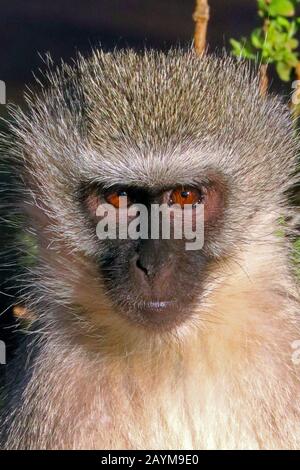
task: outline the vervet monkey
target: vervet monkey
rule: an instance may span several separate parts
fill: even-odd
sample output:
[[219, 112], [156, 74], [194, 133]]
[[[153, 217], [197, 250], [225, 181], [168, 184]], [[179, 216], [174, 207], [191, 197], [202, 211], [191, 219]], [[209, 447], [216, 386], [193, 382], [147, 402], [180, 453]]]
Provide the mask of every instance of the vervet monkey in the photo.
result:
[[[191, 51], [175, 50], [167, 53], [122, 51], [110, 53], [95, 51], [90, 59], [79, 57], [72, 67], [65, 65], [47, 75], [48, 82], [39, 93], [28, 96], [28, 111], [15, 111], [6, 152], [19, 178], [19, 195], [15, 202], [26, 216], [25, 228], [34, 233], [38, 251], [36, 263], [25, 278], [23, 300], [27, 309], [36, 317], [8, 370], [5, 401], [2, 408], [1, 443], [3, 449], [295, 449], [300, 447], [300, 366], [293, 361], [293, 344], [300, 339], [299, 299], [297, 285], [290, 266], [288, 240], [278, 235], [279, 222], [289, 211], [286, 194], [292, 181], [299, 145], [289, 111], [278, 97], [260, 97], [258, 79], [245, 64], [234, 62], [231, 58], [198, 57]], [[186, 250], [185, 239], [99, 239], [96, 234], [98, 205], [105, 202], [120, 211], [119, 196], [127, 196], [128, 204], [141, 203], [148, 207], [153, 203], [204, 208], [204, 246], [198, 250]]]

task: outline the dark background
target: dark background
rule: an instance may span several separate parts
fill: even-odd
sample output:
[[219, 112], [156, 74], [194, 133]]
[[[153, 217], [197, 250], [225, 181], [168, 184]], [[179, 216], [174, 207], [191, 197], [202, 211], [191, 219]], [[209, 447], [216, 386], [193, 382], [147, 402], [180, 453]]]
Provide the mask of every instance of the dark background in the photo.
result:
[[[161, 49], [166, 49], [173, 45], [185, 45], [190, 42], [193, 35], [194, 26], [192, 16], [195, 0], [47, 0], [12, 0], [6, 1], [0, 0], [0, 79], [6, 82], [8, 102], [22, 103], [22, 95], [26, 85], [32, 82], [32, 72], [42, 66], [40, 55], [50, 52], [54, 60], [59, 61], [61, 57], [68, 62], [78, 50], [87, 55], [93, 46], [101, 45], [106, 49], [129, 46], [139, 49], [145, 46]], [[222, 50], [225, 46], [228, 50], [230, 37], [238, 38], [249, 33], [257, 23], [256, 12], [256, 0], [210, 0], [211, 12], [208, 35], [209, 50]], [[9, 338], [14, 338], [11, 327], [7, 328], [12, 318], [10, 306], [13, 299], [2, 294], [2, 290], [14, 295], [15, 278], [19, 271], [14, 258], [7, 249], [14, 241], [16, 234], [13, 229], [8, 228], [5, 218], [0, 220], [0, 265], [0, 312], [4, 312], [0, 317], [0, 340], [5, 339], [10, 344]], [[0, 195], [5, 192], [5, 183], [8, 177], [0, 174]], [[0, 115], [6, 115], [5, 106], [0, 105]], [[274, 88], [278, 88], [278, 83], [275, 79]], [[6, 289], [13, 286], [12, 290]]]
[[[84, 53], [89, 53], [91, 47], [100, 44], [106, 48], [130, 46], [140, 48], [145, 45], [161, 49], [165, 49], [178, 43], [185, 44], [192, 39], [194, 25], [192, 19], [195, 0], [28, 0], [0, 0], [0, 79], [7, 83], [8, 99], [20, 101], [24, 84], [32, 81], [32, 72], [42, 64], [39, 55], [49, 51], [55, 60], [70, 60], [77, 49]], [[256, 22], [256, 0], [210, 0], [211, 14], [208, 37], [210, 49], [228, 47], [228, 41], [231, 36], [238, 37], [249, 32]]]

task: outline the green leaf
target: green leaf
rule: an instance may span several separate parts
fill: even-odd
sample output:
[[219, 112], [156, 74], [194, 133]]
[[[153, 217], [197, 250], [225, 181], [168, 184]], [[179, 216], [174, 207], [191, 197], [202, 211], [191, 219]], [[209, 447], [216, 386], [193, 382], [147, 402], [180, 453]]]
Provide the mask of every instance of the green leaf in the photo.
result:
[[242, 43], [234, 39], [230, 39], [230, 43], [233, 49], [233, 53], [238, 56], [242, 55], [243, 47]]
[[284, 17], [280, 16], [276, 19], [277, 24], [286, 29], [287, 30], [291, 29], [290, 28], [290, 24], [291, 25], [290, 21]]
[[272, 0], [270, 4], [269, 3], [268, 13], [272, 16], [277, 17], [275, 16], [280, 16], [289, 17], [294, 16], [295, 12], [294, 3], [290, 0]]
[[268, 9], [268, 6], [265, 0], [257, 0], [259, 13], [260, 15], [264, 15], [265, 11], [266, 13]]
[[286, 51], [283, 54], [283, 58], [284, 58], [283, 62], [287, 65], [292, 68], [296, 67], [298, 63], [298, 55], [295, 53], [293, 53]]
[[264, 9], [266, 6], [265, 0], [257, 0], [259, 10], [260, 9]]
[[296, 39], [294, 38], [292, 39], [291, 39], [286, 43], [287, 47], [291, 49], [292, 50], [296, 49], [298, 47], [299, 43], [300, 42]]
[[251, 42], [254, 47], [258, 49], [260, 49], [263, 47], [264, 41], [263, 33], [261, 28], [258, 28], [254, 30], [251, 35]]
[[255, 53], [253, 49], [250, 44], [249, 44], [245, 38], [242, 38], [241, 42], [238, 41], [234, 39], [230, 39], [230, 41], [232, 48], [232, 54], [238, 57], [242, 57], [248, 59], [255, 59], [256, 57]]
[[291, 73], [292, 69], [290, 66], [283, 62], [278, 62], [276, 65], [276, 70], [281, 80], [287, 82], [290, 80]]

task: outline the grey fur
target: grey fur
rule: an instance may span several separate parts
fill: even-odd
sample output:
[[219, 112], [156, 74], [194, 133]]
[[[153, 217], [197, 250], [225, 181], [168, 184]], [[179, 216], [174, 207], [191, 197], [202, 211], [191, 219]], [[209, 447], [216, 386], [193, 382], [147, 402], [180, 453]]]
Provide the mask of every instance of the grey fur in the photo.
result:
[[[152, 422], [153, 437], [147, 444], [147, 433], [117, 428], [116, 437], [101, 441], [101, 436], [87, 437], [92, 421], [81, 429], [76, 419], [86, 420], [78, 402], [74, 405], [77, 415], [72, 417], [72, 406], [60, 403], [59, 394], [65, 395], [56, 382], [64, 382], [72, 400], [76, 400], [76, 385], [65, 371], [77, 367], [78, 381], [92, 379], [85, 369], [108, 371], [108, 357], [115, 357], [108, 344], [119, 342], [127, 327], [120, 318], [117, 331], [110, 325], [100, 325], [84, 314], [85, 306], [74, 300], [74, 285], [82, 281], [81, 273], [89, 272], [89, 258], [99, 249], [94, 237], [75, 201], [80, 182], [98, 181], [108, 187], [119, 182], [145, 186], [200, 182], [212, 172], [220, 176], [229, 188], [228, 199], [221, 232], [213, 234], [207, 250], [219, 259], [218, 269], [208, 275], [204, 299], [199, 305], [205, 312], [209, 303], [209, 296], [218, 283], [222, 264], [229, 257], [238, 260], [238, 254], [259, 245], [276, 226], [276, 219], [288, 211], [285, 192], [290, 186], [298, 152], [298, 144], [289, 111], [280, 99], [272, 96], [265, 98], [260, 96], [257, 76], [243, 63], [236, 63], [233, 59], [210, 56], [197, 57], [193, 51], [174, 50], [166, 54], [148, 51], [139, 55], [132, 51], [105, 53], [97, 51], [87, 60], [80, 56], [73, 66], [62, 65], [59, 70], [47, 73], [47, 82], [39, 92], [28, 96], [28, 112], [14, 111], [13, 142], [8, 143], [9, 157], [22, 176], [18, 183], [22, 200], [19, 207], [27, 213], [27, 224], [36, 234], [41, 254], [33, 271], [25, 280], [25, 300], [29, 309], [35, 312], [38, 318], [20, 350], [8, 382], [7, 397], [0, 422], [3, 448], [92, 448], [121, 446], [131, 448], [147, 446], [168, 448], [185, 446], [184, 438], [165, 440]], [[256, 440], [248, 437], [248, 422], [239, 440], [215, 438], [215, 445], [222, 448], [253, 447], [295, 447], [300, 444], [299, 433], [294, 432], [294, 426], [299, 425], [299, 410], [292, 410], [281, 436], [271, 437], [257, 430]], [[299, 306], [293, 280], [287, 268], [286, 275], [287, 284], [273, 281], [281, 297], [290, 299], [286, 308], [288, 338]], [[142, 335], [139, 340], [148, 352], [148, 357], [173, 348], [172, 343], [181, 343], [181, 331], [158, 339]], [[199, 437], [192, 421], [191, 444], [195, 448], [210, 447], [209, 438]], [[97, 375], [95, 390], [86, 389], [87, 400], [95, 401], [105, 386]], [[271, 379], [265, 379], [266, 391], [261, 400], [266, 400], [263, 406], [272, 408]], [[278, 251], [278, 265], [287, 266], [288, 250], [281, 247]], [[233, 409], [233, 422], [224, 418], [224, 433], [228, 432], [241, 415]], [[99, 347], [86, 348], [81, 338], [94, 338]], [[91, 274], [94, 280], [102, 286], [101, 275]], [[300, 323], [297, 317], [294, 330], [297, 338]], [[132, 353], [137, 346], [131, 344], [124, 348]], [[193, 322], [197, 331], [201, 331], [195, 314]], [[289, 440], [284, 437], [287, 430], [294, 436]], [[245, 388], [250, 376], [239, 384]], [[117, 385], [110, 393], [118, 395]]]

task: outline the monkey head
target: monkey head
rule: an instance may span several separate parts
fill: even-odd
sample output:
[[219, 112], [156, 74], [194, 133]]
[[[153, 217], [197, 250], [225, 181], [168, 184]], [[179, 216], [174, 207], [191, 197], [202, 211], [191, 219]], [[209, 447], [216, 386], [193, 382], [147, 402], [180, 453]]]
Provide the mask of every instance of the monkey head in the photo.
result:
[[[284, 204], [290, 174], [295, 165], [296, 145], [289, 112], [278, 98], [260, 96], [257, 76], [244, 63], [235, 63], [232, 59], [209, 56], [198, 57], [191, 51], [174, 50], [168, 53], [121, 51], [107, 54], [97, 50], [87, 61], [80, 56], [73, 67], [65, 65], [48, 74], [48, 86], [39, 93], [28, 98], [29, 112], [16, 114], [13, 150], [21, 167], [23, 204], [28, 214], [30, 227], [36, 231], [39, 254], [35, 276], [44, 278], [43, 286], [37, 281], [35, 301], [46, 298], [51, 312], [60, 304], [78, 307], [79, 314], [95, 325], [124, 322], [149, 331], [171, 330], [201, 319], [202, 312], [221, 276], [222, 265], [253, 244], [262, 220], [275, 220]], [[121, 197], [126, 197], [126, 208], [138, 204], [147, 208], [150, 215], [152, 205], [176, 206], [179, 212], [188, 204], [193, 214], [202, 206], [204, 215], [204, 239], [202, 249], [187, 249], [185, 239], [159, 237], [120, 237], [101, 239], [97, 235], [97, 207], [106, 204], [113, 207], [118, 217]]]

